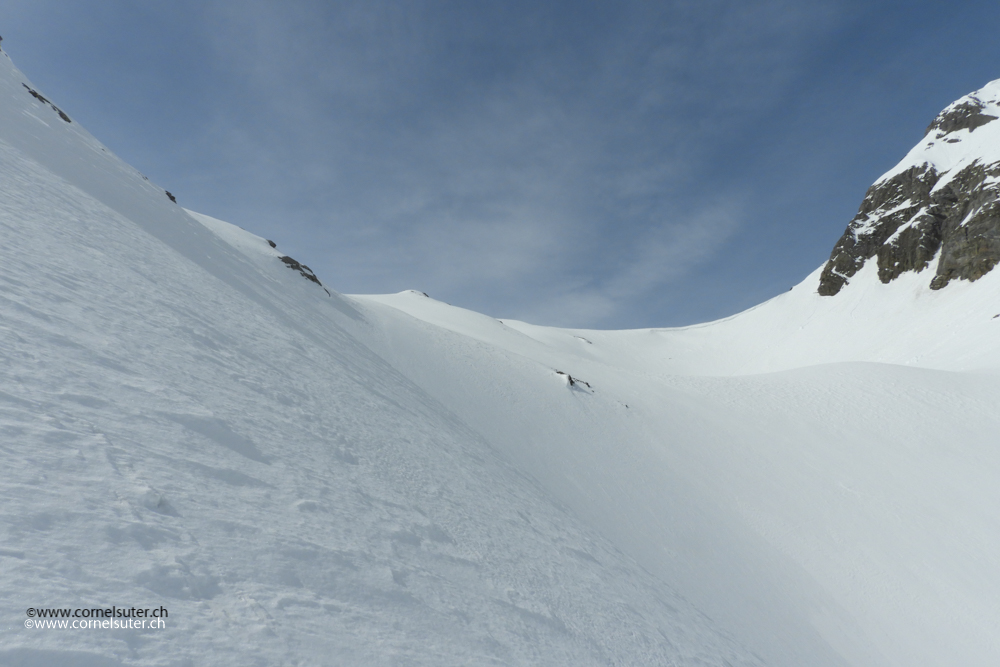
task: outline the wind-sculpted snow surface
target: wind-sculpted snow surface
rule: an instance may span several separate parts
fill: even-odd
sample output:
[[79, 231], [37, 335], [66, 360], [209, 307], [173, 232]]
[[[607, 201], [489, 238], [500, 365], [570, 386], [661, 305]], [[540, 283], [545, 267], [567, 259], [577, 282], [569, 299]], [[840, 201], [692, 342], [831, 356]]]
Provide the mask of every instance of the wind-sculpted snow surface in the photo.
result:
[[[0, 665], [753, 665], [762, 664], [671, 588], [554, 500], [548, 490], [504, 459], [476, 428], [438, 402], [362, 342], [379, 336], [378, 325], [357, 304], [291, 272], [271, 244], [217, 220], [191, 216], [73, 123], [65, 123], [25, 91], [23, 75], [0, 56], [0, 445], [4, 471], [0, 481]], [[30, 628], [26, 609], [112, 607], [169, 609], [164, 627], [150, 630]]]

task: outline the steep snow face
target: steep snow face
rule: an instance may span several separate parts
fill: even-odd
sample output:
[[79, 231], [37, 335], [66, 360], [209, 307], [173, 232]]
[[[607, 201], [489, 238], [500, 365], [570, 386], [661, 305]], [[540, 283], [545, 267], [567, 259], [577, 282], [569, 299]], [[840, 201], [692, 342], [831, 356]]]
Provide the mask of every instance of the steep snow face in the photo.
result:
[[[357, 303], [304, 278], [267, 242], [220, 221], [190, 214], [58, 112], [5, 57], [0, 57], [0, 427], [4, 474], [0, 477], [1, 663], [7, 665], [303, 665], [644, 664], [755, 665], [760, 663], [658, 577], [651, 575], [594, 528], [557, 504], [550, 492], [502, 457], [480, 432], [403, 375], [364, 342], [379, 337], [378, 324]], [[109, 608], [167, 608], [165, 629], [26, 628], [26, 608]]]
[[819, 293], [828, 297], [838, 293], [870, 259], [877, 258], [879, 280], [885, 284], [910, 271], [921, 271], [934, 264], [935, 272], [929, 286], [939, 290], [955, 279], [974, 281], [991, 271], [1000, 259], [1000, 123], [995, 122], [1000, 116], [1000, 81], [995, 81], [945, 108], [927, 129], [924, 139], [898, 164], [869, 189], [859, 211], [835, 247], [820, 278]]

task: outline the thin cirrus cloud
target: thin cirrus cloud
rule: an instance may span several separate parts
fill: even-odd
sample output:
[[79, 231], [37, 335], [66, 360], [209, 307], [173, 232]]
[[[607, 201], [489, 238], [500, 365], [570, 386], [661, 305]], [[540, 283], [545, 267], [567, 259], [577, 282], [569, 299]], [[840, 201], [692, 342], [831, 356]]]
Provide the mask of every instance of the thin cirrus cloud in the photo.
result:
[[[344, 291], [393, 291], [413, 287], [490, 314], [577, 325], [613, 324], [642, 303], [645, 292], [685, 278], [724, 246], [740, 222], [725, 190], [687, 195], [704, 169], [702, 145], [737, 130], [743, 116], [757, 114], [798, 71], [789, 53], [801, 48], [811, 25], [831, 18], [821, 2], [804, 11], [797, 3], [775, 2], [751, 5], [717, 2], [694, 7], [686, 3], [622, 5], [611, 12], [599, 3], [507, 4], [503, 10], [471, 9], [464, 3], [412, 3], [400, 11], [385, 3], [344, 4], [298, 3], [289, 12], [269, 3], [217, 7], [214, 50], [262, 109], [258, 120], [278, 130], [258, 135], [252, 152], [297, 165], [296, 175], [309, 200], [293, 236], [310, 239], [332, 284]], [[233, 152], [246, 151], [245, 137], [237, 137]]]
[[[184, 0], [167, 4], [110, 0], [77, 5], [50, 0], [9, 0], [3, 43], [38, 86], [122, 157], [178, 196], [183, 204], [273, 239], [343, 293], [366, 293], [421, 289], [442, 300], [497, 316], [557, 325], [629, 327], [684, 324], [724, 316], [786, 290], [823, 261], [870, 183], [910, 147], [938, 108], [1000, 74], [985, 6], [941, 14], [933, 3], [858, 2], [854, 0], [723, 0], [613, 3], [578, 1], [475, 3], [454, 1]], [[941, 47], [930, 57], [926, 47], [931, 34]]]

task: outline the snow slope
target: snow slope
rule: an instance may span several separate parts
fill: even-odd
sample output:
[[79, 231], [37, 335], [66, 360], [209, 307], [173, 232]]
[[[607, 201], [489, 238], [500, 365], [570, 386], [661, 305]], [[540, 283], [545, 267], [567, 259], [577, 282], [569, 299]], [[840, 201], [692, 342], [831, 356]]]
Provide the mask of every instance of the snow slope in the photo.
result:
[[[863, 270], [835, 298], [815, 295], [818, 272], [788, 293], [732, 318], [692, 328], [633, 331], [571, 331], [495, 319], [443, 304], [417, 292], [357, 298], [330, 293], [286, 267], [268, 242], [224, 222], [189, 212], [23, 90], [23, 75], [0, 57], [0, 356], [0, 429], [7, 474], [0, 478], [1, 664], [312, 664], [993, 665], [1000, 663], [1000, 449], [998, 441], [1000, 284], [995, 273], [933, 293], [912, 273], [884, 286]], [[169, 626], [156, 632], [24, 629], [24, 607], [168, 606]]]
[[[441, 304], [416, 292], [357, 298], [383, 319], [381, 353], [444, 404], [484, 428], [494, 446], [653, 573], [662, 576], [771, 664], [1000, 665], [1000, 565], [992, 555], [1000, 548], [1000, 421], [994, 409], [1000, 399], [1000, 275], [992, 272], [974, 282], [953, 281], [946, 290], [930, 290], [927, 272], [907, 272], [885, 285], [873, 257], [834, 298], [817, 295], [820, 268], [787, 293], [731, 318], [692, 327], [628, 331], [570, 331], [494, 319]], [[955, 133], [951, 142], [918, 146], [895, 171], [927, 162], [945, 174], [996, 153], [995, 123]], [[978, 93], [988, 112], [995, 112], [995, 82]], [[569, 386], [567, 376], [587, 381]]]
[[[480, 427], [496, 447], [651, 572], [667, 580], [771, 664], [938, 665], [991, 665], [1000, 660], [1000, 566], [993, 555], [1000, 546], [1000, 462], [997, 376], [995, 370], [1000, 285], [993, 277], [954, 286], [951, 300], [923, 285], [856, 280], [834, 299], [815, 295], [816, 273], [791, 292], [728, 320], [684, 329], [611, 332], [558, 330], [496, 320], [441, 304], [416, 293], [358, 298], [383, 320], [382, 354], [446, 405]], [[557, 370], [587, 381], [570, 387]]]
[[[26, 90], [31, 83], [3, 56], [0, 60], [0, 445], [4, 463], [0, 486], [0, 665], [184, 665], [761, 664], [706, 617], [498, 454], [482, 434], [415, 385], [365, 343], [378, 327], [357, 304], [290, 271], [268, 243], [221, 222], [190, 215], [84, 131]], [[168, 608], [166, 628], [153, 630], [25, 628], [26, 609], [112, 607]]]
[[[928, 165], [944, 176], [935, 185], [935, 191], [947, 186], [951, 179], [965, 168], [976, 162], [987, 165], [1000, 162], [1000, 124], [992, 122], [970, 128], [943, 132], [930, 128], [925, 137], [895, 166], [878, 179], [875, 184], [881, 183], [913, 167]], [[974, 108], [975, 114], [994, 119], [1000, 117], [1000, 78], [978, 90], [957, 100], [942, 111], [939, 117], [946, 117], [953, 112], [966, 108]]]
[[[653, 573], [666, 579], [773, 664], [990, 665], [1000, 660], [1000, 565], [993, 555], [1000, 546], [1000, 463], [997, 372], [1000, 282], [992, 274], [975, 283], [955, 284], [951, 294], [930, 291], [924, 282], [856, 280], [834, 299], [815, 295], [817, 272], [789, 293], [730, 319], [683, 329], [611, 332], [558, 330], [493, 319], [436, 302], [417, 293], [358, 298], [383, 320], [382, 354], [451, 409], [479, 425], [498, 449]], [[570, 387], [557, 370], [587, 381]]]

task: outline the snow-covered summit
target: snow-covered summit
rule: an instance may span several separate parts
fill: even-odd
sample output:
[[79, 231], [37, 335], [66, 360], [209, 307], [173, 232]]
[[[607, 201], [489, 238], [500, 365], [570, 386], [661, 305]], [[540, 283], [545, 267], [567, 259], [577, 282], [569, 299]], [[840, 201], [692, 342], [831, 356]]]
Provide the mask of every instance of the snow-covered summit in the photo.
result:
[[989, 164], [1000, 162], [1000, 126], [992, 123], [1000, 117], [1000, 79], [988, 83], [982, 88], [957, 100], [945, 108], [931, 123], [926, 130], [924, 138], [895, 166], [877, 180], [876, 184], [886, 181], [910, 168], [927, 164], [943, 176], [936, 185], [936, 189], [943, 187], [951, 180], [945, 174], [955, 175], [975, 160]]
[[879, 281], [888, 283], [907, 271], [920, 272], [933, 265], [934, 277], [927, 281], [930, 289], [941, 289], [954, 279], [975, 281], [990, 271], [1000, 260], [1000, 122], [1000, 79], [954, 102], [941, 112], [928, 127], [924, 139], [868, 190], [860, 209], [833, 250], [820, 278], [819, 293], [828, 297], [838, 293], [870, 259], [877, 259]]

